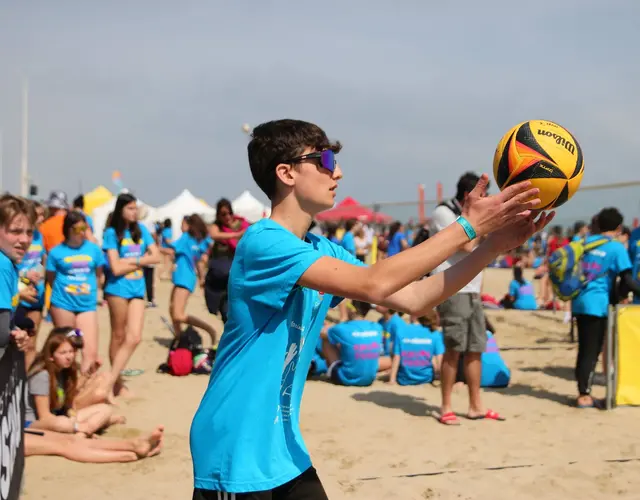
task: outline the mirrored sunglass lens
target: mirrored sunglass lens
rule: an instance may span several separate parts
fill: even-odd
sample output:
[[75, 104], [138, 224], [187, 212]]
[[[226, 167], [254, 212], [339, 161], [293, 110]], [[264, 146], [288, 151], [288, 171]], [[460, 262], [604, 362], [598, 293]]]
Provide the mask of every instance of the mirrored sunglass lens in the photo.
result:
[[335, 171], [335, 156], [333, 150], [325, 150], [321, 152], [321, 162], [323, 167], [331, 172]]

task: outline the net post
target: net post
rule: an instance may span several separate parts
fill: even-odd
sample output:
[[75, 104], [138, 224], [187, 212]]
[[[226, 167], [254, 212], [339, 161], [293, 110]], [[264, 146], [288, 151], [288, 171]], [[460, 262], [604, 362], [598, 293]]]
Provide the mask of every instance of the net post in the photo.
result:
[[606, 396], [605, 400], [606, 404], [606, 410], [611, 410], [613, 407], [613, 402], [615, 386], [613, 382], [613, 370], [614, 362], [617, 358], [617, 349], [614, 350], [614, 335], [617, 339], [617, 318], [620, 306], [617, 305], [609, 310], [609, 315], [607, 324], [606, 341], [606, 371], [605, 375], [606, 379]]

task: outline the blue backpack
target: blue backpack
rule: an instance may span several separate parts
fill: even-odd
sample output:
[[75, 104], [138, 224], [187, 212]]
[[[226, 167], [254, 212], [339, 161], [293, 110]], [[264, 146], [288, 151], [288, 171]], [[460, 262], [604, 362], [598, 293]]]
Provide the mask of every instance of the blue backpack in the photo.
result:
[[564, 301], [570, 300], [576, 297], [584, 288], [590, 282], [600, 277], [601, 275], [587, 277], [582, 266], [582, 260], [588, 252], [610, 241], [610, 238], [603, 237], [596, 240], [586, 243], [586, 239], [574, 241], [554, 251], [549, 258], [549, 275], [553, 290], [557, 297]]

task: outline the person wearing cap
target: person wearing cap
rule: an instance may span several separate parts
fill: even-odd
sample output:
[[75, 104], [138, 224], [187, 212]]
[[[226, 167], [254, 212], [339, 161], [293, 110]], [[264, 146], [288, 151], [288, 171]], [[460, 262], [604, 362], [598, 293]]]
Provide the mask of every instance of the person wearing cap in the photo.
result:
[[40, 232], [42, 235], [44, 246], [47, 253], [53, 248], [64, 241], [63, 227], [63, 223], [69, 207], [67, 196], [63, 191], [52, 191], [46, 204], [49, 210], [49, 217], [40, 225]]

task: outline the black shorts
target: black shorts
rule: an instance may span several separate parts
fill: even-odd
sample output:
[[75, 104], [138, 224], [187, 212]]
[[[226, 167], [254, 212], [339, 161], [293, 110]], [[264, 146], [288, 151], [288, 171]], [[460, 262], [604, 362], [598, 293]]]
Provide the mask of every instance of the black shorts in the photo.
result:
[[299, 476], [288, 482], [271, 490], [245, 493], [230, 493], [199, 489], [194, 489], [192, 500], [298, 500], [329, 500], [314, 467], [311, 467]]

